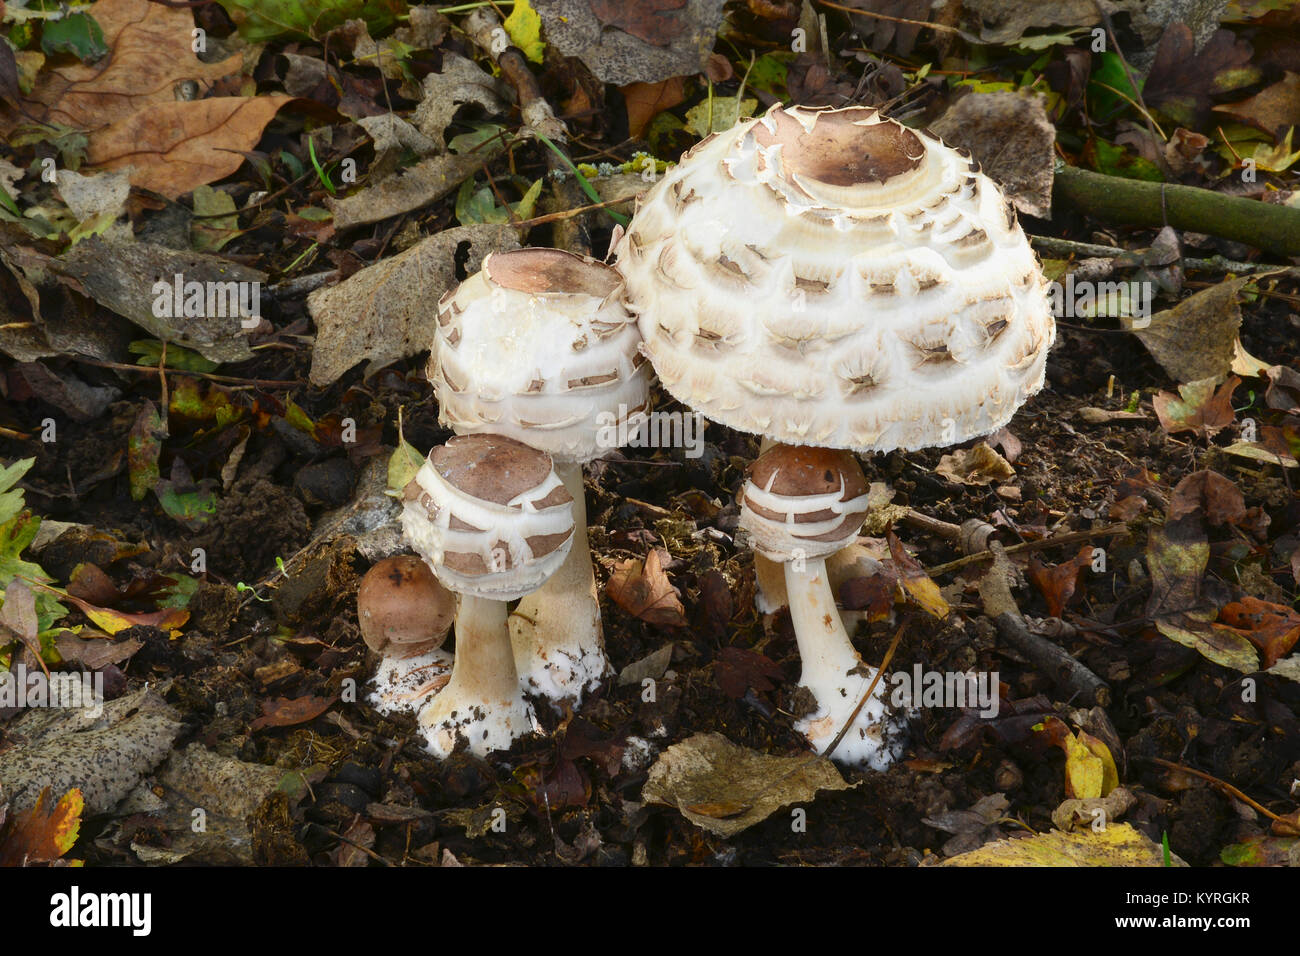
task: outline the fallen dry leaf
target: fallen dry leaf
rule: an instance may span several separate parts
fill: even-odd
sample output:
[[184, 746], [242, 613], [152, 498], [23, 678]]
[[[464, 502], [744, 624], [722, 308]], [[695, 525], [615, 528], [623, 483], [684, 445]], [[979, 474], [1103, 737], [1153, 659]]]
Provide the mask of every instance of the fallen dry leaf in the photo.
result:
[[893, 564], [899, 575], [899, 583], [906, 595], [916, 604], [932, 616], [942, 619], [950, 613], [950, 607], [942, 595], [938, 586], [926, 573], [918, 561], [907, 554], [900, 540], [890, 531], [886, 532]]
[[1124, 320], [1155, 359], [1176, 382], [1185, 383], [1218, 378], [1229, 373], [1237, 354], [1238, 333], [1241, 325], [1241, 313], [1237, 298], [1242, 287], [1251, 279], [1247, 276], [1222, 282], [1183, 299], [1175, 307], [1150, 315], [1146, 326], [1140, 328], [1134, 319]]
[[360, 361], [370, 360], [370, 371], [427, 349], [432, 339], [437, 310], [432, 307], [447, 289], [456, 284], [457, 250], [466, 243], [469, 254], [462, 267], [470, 274], [478, 270], [487, 254], [519, 247], [517, 230], [507, 226], [475, 225], [448, 229], [421, 241], [405, 251], [361, 270], [336, 286], [315, 290], [306, 300], [317, 329], [309, 378], [313, 384], [323, 386], [335, 381]]
[[608, 596], [631, 615], [659, 626], [685, 626], [687, 623], [679, 592], [672, 584], [663, 568], [659, 549], [651, 549], [645, 559], [628, 559], [618, 563], [606, 586]]
[[263, 130], [279, 109], [293, 98], [279, 93], [253, 97], [216, 97], [192, 101], [179, 100], [153, 105], [92, 134], [86, 159], [89, 164], [108, 169], [131, 168], [131, 185], [153, 191], [172, 199], [235, 172], [244, 161], [243, 153], [252, 150], [261, 138]]
[[704, 829], [728, 838], [758, 823], [786, 805], [813, 801], [818, 791], [851, 789], [828, 758], [811, 755], [788, 757], [770, 756], [736, 745], [717, 733], [700, 733], [668, 748], [651, 768], [641, 794], [645, 802], [674, 806], [691, 822]]
[[1006, 92], [971, 93], [961, 98], [930, 126], [950, 146], [967, 148], [981, 164], [985, 173], [1001, 186], [1007, 197], [1021, 214], [1050, 219], [1054, 171], [1056, 131], [1039, 97], [1029, 94]]
[[84, 803], [80, 789], [72, 788], [56, 803], [47, 809], [51, 788], [46, 787], [29, 810], [15, 814], [6, 821], [0, 818], [4, 825], [0, 829], [0, 867], [18, 867], [57, 861], [72, 848], [78, 837]]
[[763, 693], [775, 689], [774, 681], [782, 680], [784, 675], [779, 665], [763, 654], [746, 648], [724, 647], [718, 655], [713, 669], [715, 678], [724, 694], [733, 699], [743, 698], [751, 689], [756, 693]]
[[338, 695], [323, 697], [307, 695], [295, 699], [281, 698], [262, 702], [263, 715], [254, 720], [250, 725], [250, 730], [254, 731], [269, 727], [280, 727], [291, 726], [307, 722], [319, 716], [338, 700]]
[[[1055, 830], [1027, 837], [1003, 839], [936, 864], [943, 866], [958, 866], [1107, 867], [1162, 867], [1164, 863], [1164, 849], [1128, 824], [1115, 824], [1095, 833], [1090, 829], [1066, 833]], [[1174, 866], [1186, 866], [1185, 861], [1170, 853], [1170, 863]]]
[[[203, 63], [192, 51], [193, 14], [187, 7], [174, 7], [145, 0], [99, 0], [87, 9], [102, 29], [109, 55], [91, 64], [77, 62], [42, 70], [35, 88], [25, 102], [27, 110], [46, 122], [88, 131], [97, 130], [147, 110], [176, 103], [176, 84], [191, 80], [198, 84], [201, 97], [216, 80], [239, 71], [243, 57], [237, 54], [215, 63]], [[15, 122], [22, 118], [0, 113], [0, 131], [5, 131], [5, 118]]]
[[959, 484], [981, 486], [1005, 481], [1015, 476], [1015, 469], [985, 442], [981, 441], [969, 449], [960, 449], [950, 454], [943, 455], [934, 473]]
[[1091, 566], [1093, 546], [1085, 543], [1073, 558], [1056, 565], [1045, 564], [1035, 553], [1030, 555], [1026, 575], [1045, 597], [1050, 617], [1060, 617], [1066, 605], [1070, 603], [1084, 574]]
[[1245, 519], [1246, 509], [1243, 494], [1231, 480], [1211, 470], [1205, 469], [1189, 475], [1180, 481], [1171, 495], [1168, 512], [1168, 519], [1175, 520], [1197, 512], [1201, 513], [1211, 525], [1217, 527], [1226, 524], [1237, 524]]
[[684, 101], [684, 77], [673, 77], [656, 83], [634, 83], [624, 86], [621, 91], [623, 95], [627, 112], [630, 136], [637, 139], [642, 136], [653, 117], [664, 110], [670, 109]]
[[621, 86], [636, 82], [652, 82], [704, 72], [722, 19], [724, 0], [642, 0], [633, 4], [619, 0], [533, 0], [533, 6], [542, 18], [545, 38], [560, 55], [578, 57], [600, 81]]
[[1220, 620], [1238, 632], [1258, 648], [1264, 655], [1263, 668], [1270, 668], [1290, 652], [1300, 638], [1300, 613], [1289, 607], [1264, 601], [1252, 596], [1246, 596], [1240, 601], [1227, 604], [1220, 610]]
[[1211, 437], [1235, 422], [1235, 413], [1232, 407], [1232, 396], [1241, 379], [1233, 376], [1216, 389], [1214, 378], [1195, 381], [1179, 386], [1179, 397], [1162, 390], [1153, 397], [1153, 406], [1162, 427], [1167, 433], [1173, 434], [1182, 431], [1192, 431], [1203, 436]]

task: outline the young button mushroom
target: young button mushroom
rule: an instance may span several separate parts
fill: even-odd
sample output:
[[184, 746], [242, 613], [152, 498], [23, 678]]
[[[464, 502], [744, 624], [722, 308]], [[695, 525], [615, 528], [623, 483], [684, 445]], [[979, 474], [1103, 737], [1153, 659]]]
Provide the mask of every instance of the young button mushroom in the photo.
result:
[[389, 715], [404, 711], [416, 711], [444, 684], [452, 664], [452, 656], [440, 649], [451, 627], [456, 611], [456, 597], [438, 582], [437, 578], [419, 557], [398, 554], [379, 561], [364, 576], [357, 592], [357, 609], [361, 635], [370, 649], [383, 657], [373, 680], [369, 702], [380, 712]]
[[[1008, 201], [965, 150], [953, 150], [928, 131], [913, 131], [867, 107], [830, 108], [778, 107], [697, 144], [643, 196], [616, 250], [630, 310], [637, 313], [646, 351], [668, 393], [718, 423], [785, 443], [881, 452], [957, 444], [1000, 429], [1044, 382], [1045, 358], [1056, 334], [1044, 275]], [[778, 587], [764, 587], [768, 610], [779, 602]]]
[[564, 562], [574, 537], [573, 500], [556, 474], [550, 456], [510, 438], [490, 433], [456, 437], [432, 451], [405, 490], [402, 520], [404, 536], [447, 588], [461, 595], [455, 623], [456, 657], [450, 681], [418, 715], [430, 752], [445, 758], [463, 736], [475, 755], [508, 748], [515, 739], [538, 728], [519, 681], [507, 625], [507, 603], [538, 589]]
[[529, 693], [576, 702], [609, 670], [603, 644], [595, 581], [587, 537], [582, 465], [617, 448], [617, 436], [634, 431], [649, 409], [650, 364], [638, 350], [640, 337], [635, 320], [622, 304], [623, 281], [616, 271], [600, 262], [555, 249], [529, 248], [489, 255], [480, 270], [441, 300], [429, 371], [444, 422], [458, 434], [489, 432], [507, 435], [552, 455], [557, 473], [574, 500], [575, 540], [566, 562], [544, 587], [523, 600], [509, 620], [520, 677]]
[[[854, 539], [867, 514], [867, 482], [853, 454], [840, 450], [776, 445], [751, 464], [740, 498], [740, 527], [748, 532], [754, 551], [783, 566], [794, 630], [802, 663], [799, 685], [812, 695], [814, 709], [794, 724], [818, 753], [824, 753], [846, 724], [877, 672], [863, 662], [844, 629], [826, 575], [825, 558]], [[885, 706], [886, 683], [882, 678], [831, 757], [840, 763], [884, 769], [901, 753], [902, 728]]]

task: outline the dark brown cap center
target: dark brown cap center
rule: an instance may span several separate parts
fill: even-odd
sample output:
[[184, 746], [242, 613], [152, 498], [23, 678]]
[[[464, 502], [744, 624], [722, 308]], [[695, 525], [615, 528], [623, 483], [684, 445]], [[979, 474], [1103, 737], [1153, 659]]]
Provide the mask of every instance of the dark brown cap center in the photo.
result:
[[867, 107], [819, 113], [811, 131], [806, 131], [801, 123], [787, 112], [778, 109], [769, 114], [777, 127], [773, 134], [762, 122], [755, 126], [756, 140], [764, 146], [782, 143], [783, 164], [793, 174], [836, 186], [847, 187], [868, 183], [881, 183], [917, 168], [925, 152], [924, 145], [915, 133], [895, 122], [886, 121], [870, 125], [856, 125], [877, 112]]

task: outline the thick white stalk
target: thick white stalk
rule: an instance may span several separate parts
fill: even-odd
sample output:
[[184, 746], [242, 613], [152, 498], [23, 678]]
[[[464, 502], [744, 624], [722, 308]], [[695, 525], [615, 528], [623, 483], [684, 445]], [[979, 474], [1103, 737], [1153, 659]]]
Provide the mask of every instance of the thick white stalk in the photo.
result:
[[[823, 753], [843, 728], [875, 675], [875, 670], [864, 663], [850, 641], [839, 616], [827, 578], [824, 559], [804, 559], [803, 570], [796, 570], [794, 561], [785, 564], [785, 581], [790, 603], [791, 616], [802, 663], [800, 685], [810, 690], [817, 703], [817, 710], [796, 721], [794, 728], [803, 734], [818, 753]], [[831, 757], [835, 762], [884, 770], [902, 749], [897, 724], [888, 713], [885, 701], [886, 680], [882, 679]]]
[[562, 567], [539, 589], [523, 598], [508, 621], [520, 681], [526, 692], [556, 700], [568, 699], [577, 705], [586, 691], [594, 688], [609, 667], [604, 648], [595, 578], [587, 535], [585, 496], [581, 464], [555, 462], [555, 471], [573, 498], [574, 540]]
[[442, 758], [450, 754], [459, 735], [465, 735], [472, 753], [481, 756], [490, 751], [508, 749], [515, 739], [537, 729], [535, 717], [520, 688], [506, 623], [506, 603], [462, 594], [455, 624], [456, 650], [451, 679], [446, 686], [418, 716], [431, 752]]

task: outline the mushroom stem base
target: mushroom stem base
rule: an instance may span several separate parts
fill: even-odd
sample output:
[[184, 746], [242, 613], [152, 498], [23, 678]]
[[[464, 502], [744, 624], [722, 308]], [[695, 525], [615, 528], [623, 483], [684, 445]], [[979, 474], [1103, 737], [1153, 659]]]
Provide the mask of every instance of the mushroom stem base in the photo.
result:
[[526, 692], [557, 701], [567, 699], [578, 705], [585, 692], [594, 688], [610, 667], [604, 649], [595, 578], [587, 537], [584, 489], [581, 464], [556, 462], [555, 469], [574, 501], [574, 539], [568, 555], [560, 569], [538, 590], [524, 597], [508, 620], [519, 679]]
[[403, 658], [387, 656], [382, 659], [370, 684], [371, 691], [366, 698], [377, 711], [387, 716], [403, 713], [418, 713], [448, 682], [453, 662], [452, 655], [439, 648], [425, 653]]
[[471, 752], [480, 757], [491, 751], [508, 749], [514, 740], [538, 729], [532, 707], [524, 697], [518, 680], [506, 624], [506, 603], [462, 594], [455, 627], [456, 653], [451, 679], [443, 690], [420, 712], [418, 722], [432, 754], [441, 757], [449, 756], [461, 735], [467, 740]]
[[[863, 662], [845, 632], [830, 590], [824, 559], [806, 559], [802, 570], [795, 570], [796, 561], [785, 563], [785, 581], [790, 600], [792, 620], [802, 662], [800, 685], [812, 693], [818, 708], [795, 722], [795, 729], [804, 735], [817, 753], [824, 753], [843, 728], [877, 672]], [[887, 682], [883, 677], [832, 755], [835, 762], [884, 770], [902, 753], [903, 726], [901, 720], [889, 712], [886, 701]]]

